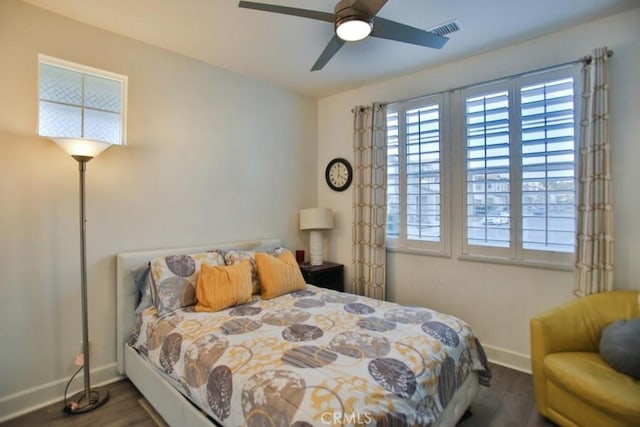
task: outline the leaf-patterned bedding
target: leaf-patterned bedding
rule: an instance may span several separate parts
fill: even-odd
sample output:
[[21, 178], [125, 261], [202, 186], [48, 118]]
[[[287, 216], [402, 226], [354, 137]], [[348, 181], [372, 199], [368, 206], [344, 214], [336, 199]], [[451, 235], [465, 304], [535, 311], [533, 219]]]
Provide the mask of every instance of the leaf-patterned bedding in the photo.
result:
[[473, 370], [478, 371], [480, 382], [488, 386], [490, 373], [482, 347], [468, 325], [455, 317], [424, 308], [409, 307], [320, 288], [309, 285], [307, 289], [269, 300], [254, 296], [252, 302], [214, 313], [197, 313], [190, 307], [159, 317], [153, 307], [139, 315], [129, 343], [169, 378], [175, 387], [220, 424], [231, 426], [249, 425], [304, 426], [346, 421], [350, 424], [428, 425], [437, 418], [457, 388]]

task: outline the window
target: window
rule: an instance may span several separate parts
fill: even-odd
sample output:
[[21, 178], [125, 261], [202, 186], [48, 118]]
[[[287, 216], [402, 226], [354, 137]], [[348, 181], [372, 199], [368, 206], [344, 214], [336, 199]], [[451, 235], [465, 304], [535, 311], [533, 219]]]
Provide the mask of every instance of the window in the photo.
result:
[[472, 87], [462, 91], [464, 106], [466, 219], [463, 252], [469, 255], [496, 256], [513, 260], [567, 264], [572, 262], [575, 245], [576, 209], [576, 163], [575, 158], [576, 130], [574, 86], [577, 79], [574, 68], [541, 73], [497, 83]]
[[443, 214], [446, 198], [443, 191], [444, 181], [441, 166], [443, 159], [443, 134], [441, 114], [443, 107], [443, 96], [437, 95], [406, 103], [399, 103], [389, 106], [387, 113], [388, 156], [387, 179], [388, 183], [387, 228], [388, 244], [393, 247], [408, 249], [417, 249], [441, 252], [446, 251], [446, 227], [447, 219]]
[[520, 117], [522, 155], [522, 235], [523, 249], [541, 250], [573, 253], [575, 249], [576, 207], [576, 184], [575, 133], [574, 78], [563, 78], [525, 86], [520, 89], [521, 112]]
[[[576, 208], [576, 176], [577, 106], [575, 88], [579, 78], [579, 66], [566, 66], [556, 69], [473, 86], [408, 102], [401, 102], [389, 105], [387, 118], [388, 130], [388, 204], [387, 239], [389, 248], [410, 248], [446, 253], [448, 235], [456, 235], [464, 258], [482, 259], [544, 265], [571, 265], [575, 248]], [[453, 216], [446, 214], [449, 198], [463, 201]], [[449, 146], [459, 161], [451, 161], [444, 148]], [[451, 233], [450, 228], [460, 226], [461, 233]], [[459, 189], [455, 195], [448, 189], [455, 189]]]
[[84, 138], [124, 145], [126, 132], [126, 107], [127, 77], [42, 55], [39, 55], [39, 115], [38, 132], [39, 136]]
[[496, 247], [509, 247], [511, 226], [510, 219], [511, 214], [510, 191], [510, 140], [509, 117], [509, 93], [505, 90], [498, 90], [486, 93], [468, 95], [465, 101], [466, 159], [466, 203], [467, 212], [466, 219], [467, 243]]

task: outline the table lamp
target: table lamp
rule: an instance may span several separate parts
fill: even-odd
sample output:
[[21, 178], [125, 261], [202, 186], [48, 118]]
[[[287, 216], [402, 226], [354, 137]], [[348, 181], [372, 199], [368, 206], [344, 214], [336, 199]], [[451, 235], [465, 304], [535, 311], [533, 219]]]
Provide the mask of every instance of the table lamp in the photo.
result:
[[300, 230], [310, 230], [310, 264], [313, 266], [318, 266], [323, 264], [322, 256], [323, 252], [322, 246], [323, 242], [322, 237], [322, 230], [333, 228], [333, 218], [331, 209], [325, 208], [309, 208], [300, 211]]

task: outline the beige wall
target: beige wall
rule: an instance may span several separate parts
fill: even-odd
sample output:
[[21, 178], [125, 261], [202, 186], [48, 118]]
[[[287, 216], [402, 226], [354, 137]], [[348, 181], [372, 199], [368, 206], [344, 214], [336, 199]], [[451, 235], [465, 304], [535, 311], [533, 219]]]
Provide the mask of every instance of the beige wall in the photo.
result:
[[[322, 178], [326, 164], [334, 157], [353, 159], [351, 107], [355, 105], [381, 101], [390, 102], [428, 94], [574, 60], [590, 53], [594, 48], [606, 45], [615, 52], [610, 63], [611, 134], [613, 147], [615, 216], [616, 223], [617, 287], [624, 289], [640, 289], [640, 199], [637, 187], [640, 182], [640, 119], [640, 86], [637, 81], [640, 74], [640, 8], [531, 41], [460, 60], [449, 64], [325, 98], [319, 101], [318, 138], [318, 186], [319, 205], [333, 208], [336, 213], [335, 227], [329, 237], [329, 259], [347, 264], [351, 264], [351, 231], [352, 209], [350, 192], [337, 193], [330, 190]], [[574, 273], [464, 261], [456, 259], [460, 255], [461, 215], [460, 199], [454, 201], [453, 254], [451, 259], [389, 252], [387, 280], [388, 297], [396, 302], [426, 306], [457, 315], [470, 323], [483, 340], [491, 358], [528, 370], [529, 338], [528, 319], [535, 314], [572, 298]]]
[[94, 383], [115, 376], [115, 253], [122, 251], [277, 236], [292, 247], [303, 247], [307, 238], [297, 230], [297, 210], [316, 205], [317, 177], [307, 171], [316, 169], [317, 110], [315, 101], [260, 81], [249, 79], [51, 14], [13, 0], [1, 0], [0, 7], [0, 418], [59, 396], [73, 369], [72, 363], [81, 343], [79, 271], [78, 164], [50, 141], [37, 137], [37, 53], [41, 53], [129, 76], [128, 146], [111, 148], [88, 164], [87, 185], [89, 307]]

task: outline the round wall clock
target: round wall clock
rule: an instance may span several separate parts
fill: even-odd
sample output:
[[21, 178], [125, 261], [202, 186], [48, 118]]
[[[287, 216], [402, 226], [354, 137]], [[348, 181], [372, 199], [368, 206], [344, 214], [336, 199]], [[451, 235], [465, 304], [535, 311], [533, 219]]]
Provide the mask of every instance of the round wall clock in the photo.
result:
[[325, 173], [326, 182], [330, 188], [336, 191], [344, 191], [350, 186], [353, 176], [352, 168], [349, 162], [343, 158], [335, 158], [329, 162], [326, 168]]

